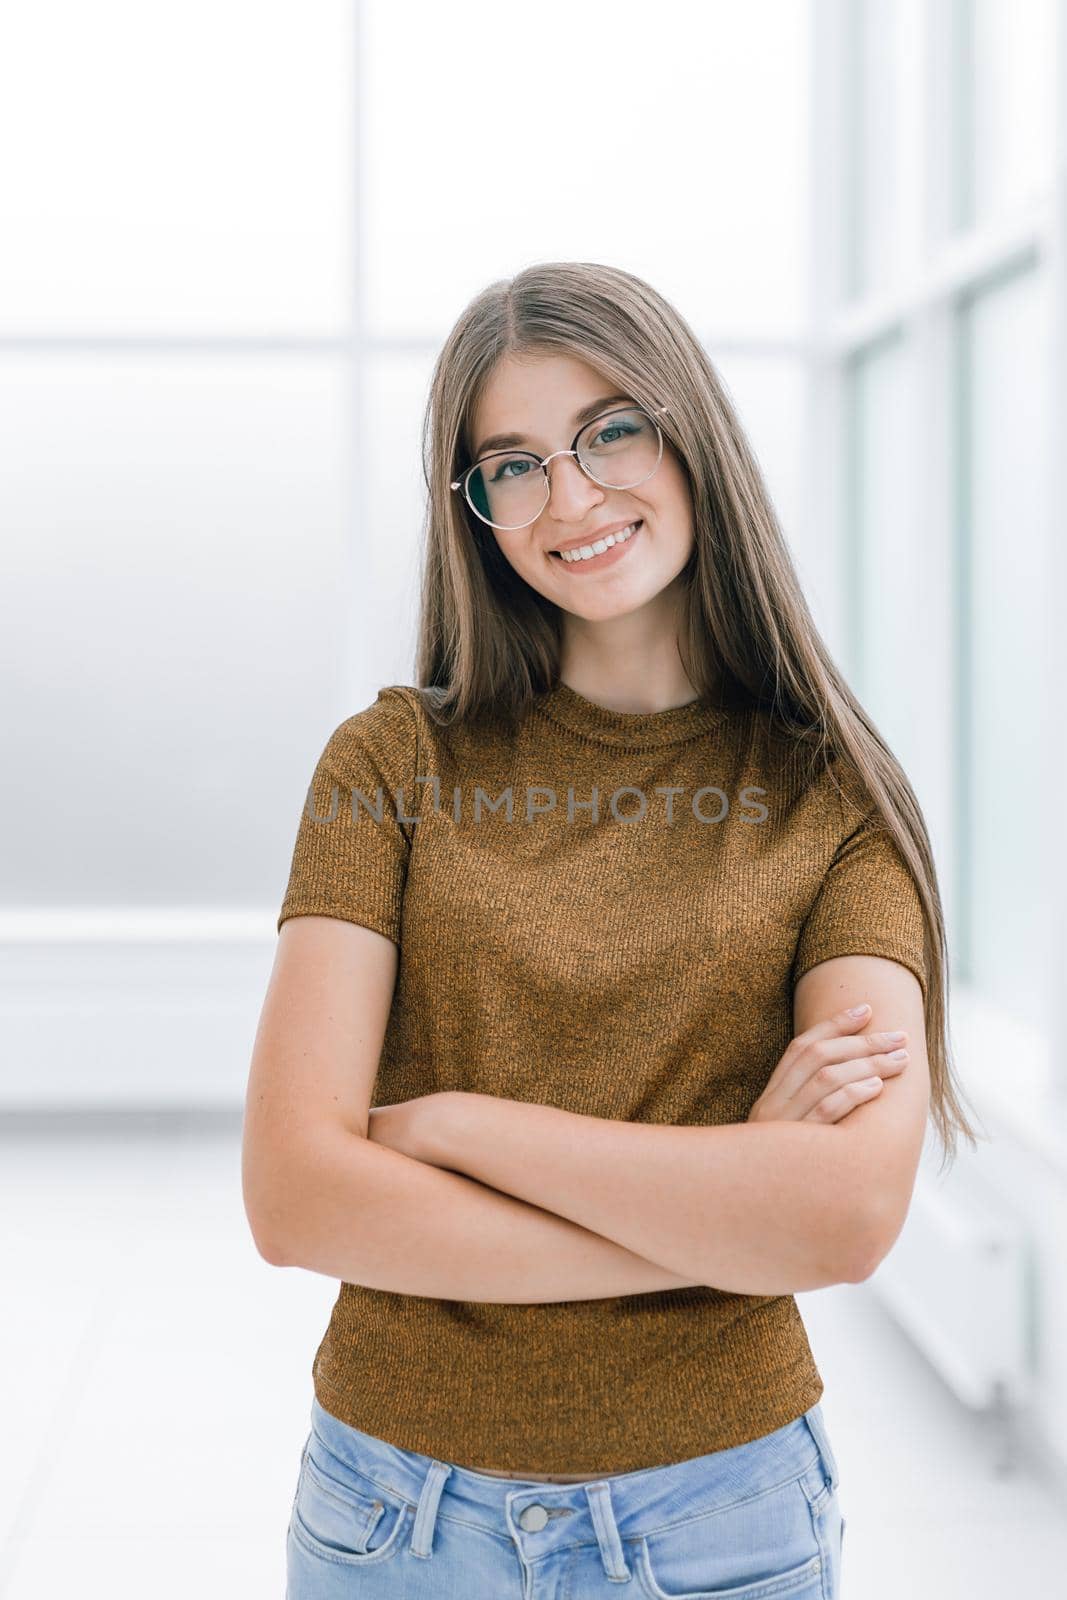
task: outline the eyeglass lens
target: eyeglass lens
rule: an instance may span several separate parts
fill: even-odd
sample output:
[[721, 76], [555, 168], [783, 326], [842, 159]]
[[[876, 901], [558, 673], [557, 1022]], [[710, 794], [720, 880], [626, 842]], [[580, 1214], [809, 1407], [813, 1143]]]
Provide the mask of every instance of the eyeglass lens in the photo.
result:
[[[627, 408], [593, 420], [580, 435], [576, 447], [578, 459], [595, 481], [606, 487], [624, 488], [638, 485], [656, 469], [661, 453], [661, 437], [654, 419], [640, 408]], [[546, 471], [533, 453], [513, 451], [496, 452], [481, 459], [467, 477], [467, 494], [475, 510], [487, 522], [502, 529], [515, 529], [535, 521], [549, 498], [549, 484]]]

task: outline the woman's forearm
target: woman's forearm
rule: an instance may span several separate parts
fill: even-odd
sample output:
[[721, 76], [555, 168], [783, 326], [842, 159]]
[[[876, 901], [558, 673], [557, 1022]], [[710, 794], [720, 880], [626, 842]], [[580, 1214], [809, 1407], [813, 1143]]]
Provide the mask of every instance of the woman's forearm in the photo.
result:
[[721, 1126], [649, 1125], [577, 1114], [549, 1105], [452, 1090], [433, 1098], [433, 1112], [421, 1119], [424, 1158], [532, 1204], [542, 1206], [627, 1248], [646, 1252], [696, 1281], [739, 1294], [788, 1294], [857, 1279], [871, 1253], [873, 1204], [865, 1201], [872, 1184], [854, 1147], [831, 1126], [788, 1121]]
[[295, 1155], [277, 1189], [279, 1247], [268, 1257], [275, 1265], [298, 1266], [337, 1279], [395, 1293], [474, 1302], [527, 1304], [608, 1298], [690, 1286], [694, 1283], [571, 1221], [451, 1171], [432, 1166], [339, 1128], [320, 1135], [302, 1158]]

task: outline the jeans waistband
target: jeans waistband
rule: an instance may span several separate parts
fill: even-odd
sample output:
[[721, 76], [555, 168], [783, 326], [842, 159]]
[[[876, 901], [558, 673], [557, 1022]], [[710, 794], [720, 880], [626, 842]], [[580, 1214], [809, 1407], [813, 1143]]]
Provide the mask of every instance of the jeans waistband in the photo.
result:
[[507, 1534], [535, 1559], [582, 1537], [596, 1537], [608, 1575], [627, 1575], [621, 1541], [653, 1532], [676, 1516], [683, 1501], [723, 1505], [794, 1479], [811, 1475], [817, 1466], [832, 1489], [837, 1487], [837, 1469], [819, 1403], [784, 1427], [747, 1443], [671, 1464], [566, 1485], [497, 1478], [391, 1444], [339, 1421], [312, 1399], [311, 1426], [321, 1448], [374, 1484], [415, 1508], [412, 1552], [430, 1555], [438, 1510], [491, 1532]]
[[564, 1483], [580, 1483], [606, 1480], [625, 1475], [621, 1473], [595, 1474], [548, 1474], [533, 1472], [527, 1473], [484, 1468], [476, 1469], [463, 1466], [463, 1470], [511, 1481], [563, 1484]]

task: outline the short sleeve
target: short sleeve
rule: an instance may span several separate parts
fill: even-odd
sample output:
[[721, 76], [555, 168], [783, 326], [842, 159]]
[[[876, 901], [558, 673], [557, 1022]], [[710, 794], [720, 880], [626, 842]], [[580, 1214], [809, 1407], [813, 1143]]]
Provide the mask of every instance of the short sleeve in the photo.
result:
[[926, 1001], [928, 976], [925, 930], [919, 891], [904, 858], [880, 815], [869, 812], [837, 847], [799, 935], [792, 975], [793, 985], [817, 963], [840, 955], [865, 954], [887, 957], [908, 967], [917, 977]]
[[417, 728], [414, 710], [402, 693], [390, 688], [380, 690], [376, 703], [343, 721], [331, 734], [316, 764], [299, 822], [287, 886], [277, 923], [278, 931], [287, 918], [302, 915], [326, 915], [352, 921], [382, 933], [399, 944], [404, 891], [416, 808]]

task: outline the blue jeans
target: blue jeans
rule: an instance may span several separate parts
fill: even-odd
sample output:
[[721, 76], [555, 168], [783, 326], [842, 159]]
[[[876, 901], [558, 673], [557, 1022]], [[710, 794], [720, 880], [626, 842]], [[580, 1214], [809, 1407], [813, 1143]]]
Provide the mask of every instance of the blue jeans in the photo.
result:
[[403, 1449], [342, 1423], [312, 1399], [311, 1430], [305, 1443], [288, 1531], [286, 1600], [337, 1600], [355, 1595], [394, 1600], [618, 1600], [622, 1584], [639, 1600], [839, 1600], [843, 1524], [837, 1495], [838, 1471], [819, 1404], [777, 1431], [746, 1443], [669, 1465], [568, 1485], [502, 1479]]

